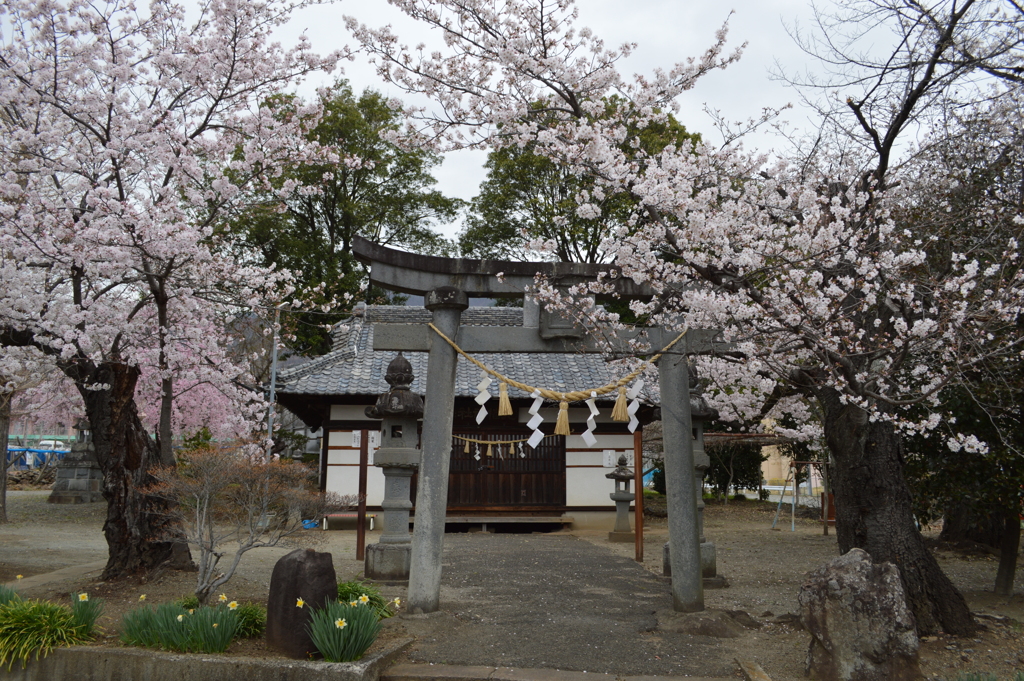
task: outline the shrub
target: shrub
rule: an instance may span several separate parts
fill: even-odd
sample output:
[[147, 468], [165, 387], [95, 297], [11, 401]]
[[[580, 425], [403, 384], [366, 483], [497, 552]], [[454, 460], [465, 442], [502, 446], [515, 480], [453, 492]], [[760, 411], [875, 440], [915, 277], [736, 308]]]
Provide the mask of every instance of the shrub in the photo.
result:
[[[317, 492], [312, 483], [315, 474], [304, 466], [249, 458], [243, 451], [229, 453], [202, 446], [205, 435], [201, 433], [195, 443], [198, 447], [183, 454], [178, 465], [152, 471], [157, 483], [145, 489], [147, 494], [173, 502], [174, 519], [181, 523], [185, 540], [197, 553], [197, 579], [195, 593], [201, 605], [231, 579], [241, 557], [249, 550], [285, 544], [294, 535], [303, 531], [302, 518], [319, 519], [328, 504], [351, 505], [353, 498], [342, 498]], [[229, 556], [226, 566], [219, 563], [224, 556]], [[295, 509], [306, 509], [302, 517]]]
[[121, 626], [121, 640], [125, 645], [155, 648], [180, 652], [218, 653], [225, 651], [237, 632], [239, 619], [235, 611], [224, 606], [187, 609], [175, 602], [156, 606], [143, 606], [125, 614]]
[[261, 605], [253, 603], [243, 603], [235, 611], [238, 621], [238, 626], [236, 634], [239, 638], [256, 638], [262, 636], [266, 627], [267, 613], [266, 609]]
[[64, 606], [43, 601], [15, 598], [0, 607], [0, 666], [7, 663], [8, 669], [12, 668], [15, 660], [20, 660], [23, 669], [31, 656], [37, 659], [48, 654], [54, 647], [72, 645], [81, 642], [87, 638], [81, 635], [79, 627], [71, 610]]
[[[356, 580], [339, 583], [337, 587], [338, 601], [347, 604], [355, 602], [367, 605], [377, 614], [378, 619], [390, 618], [394, 614], [389, 607], [391, 602], [385, 600], [378, 589], [372, 585]], [[360, 599], [364, 598], [368, 599], [363, 603]]]
[[348, 603], [335, 602], [313, 611], [308, 630], [316, 647], [328, 662], [347, 662], [360, 659], [376, 639], [381, 627], [380, 620], [373, 608], [366, 605], [357, 605], [353, 606]]

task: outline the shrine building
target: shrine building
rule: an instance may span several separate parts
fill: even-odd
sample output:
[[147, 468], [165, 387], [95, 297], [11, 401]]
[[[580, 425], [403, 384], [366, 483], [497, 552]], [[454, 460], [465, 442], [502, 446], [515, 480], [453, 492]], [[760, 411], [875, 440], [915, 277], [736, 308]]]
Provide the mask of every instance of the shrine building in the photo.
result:
[[[569, 405], [570, 436], [553, 435], [559, 404], [546, 402], [539, 413], [545, 419], [540, 428], [547, 435], [536, 448], [528, 446], [531, 396], [512, 386], [507, 387], [513, 415], [498, 416], [499, 383], [495, 380], [488, 388], [492, 398], [486, 401], [487, 416], [478, 423], [481, 369], [459, 356], [457, 368], [447, 516], [571, 519], [576, 526], [607, 523], [608, 514], [614, 512], [613, 483], [605, 477], [624, 453], [632, 466], [635, 448], [641, 446], [642, 428], [654, 417], [654, 408], [644, 404], [635, 415], [642, 425], [632, 434], [625, 423], [611, 420], [615, 394], [599, 397], [594, 442], [588, 444], [583, 434], [590, 411], [583, 402]], [[383, 376], [397, 352], [372, 350], [375, 324], [428, 324], [432, 313], [421, 307], [360, 305], [351, 319], [332, 330], [332, 351], [278, 375], [277, 400], [312, 428], [323, 428], [319, 473], [320, 489], [350, 496], [359, 493], [360, 450], [364, 431], [368, 442], [366, 500], [368, 511], [378, 511], [385, 492], [383, 471], [373, 466], [373, 451], [379, 442], [380, 421], [369, 418], [365, 412], [389, 388]], [[557, 391], [587, 390], [605, 385], [629, 373], [622, 364], [608, 362], [599, 354], [565, 353], [493, 353], [477, 357], [490, 368], [521, 383]], [[523, 309], [510, 307], [470, 307], [461, 314], [462, 326], [523, 327]], [[429, 401], [426, 352], [404, 352], [416, 377], [411, 389]]]

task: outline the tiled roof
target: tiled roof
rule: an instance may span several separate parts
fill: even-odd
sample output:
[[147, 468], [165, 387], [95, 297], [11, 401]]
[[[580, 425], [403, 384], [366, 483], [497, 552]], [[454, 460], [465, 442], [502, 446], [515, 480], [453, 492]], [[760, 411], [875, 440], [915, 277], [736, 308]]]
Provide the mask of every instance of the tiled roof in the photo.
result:
[[[432, 314], [423, 307], [367, 306], [363, 317], [352, 317], [346, 328], [333, 331], [334, 345], [330, 353], [279, 374], [276, 389], [279, 394], [338, 396], [343, 395], [377, 396], [389, 389], [384, 377], [388, 364], [396, 355], [395, 351], [377, 352], [372, 350], [374, 323], [428, 323]], [[629, 372], [622, 366], [606, 362], [604, 358], [595, 354], [496, 353], [480, 356], [481, 361], [502, 374], [526, 384], [550, 389], [571, 391], [600, 387]], [[462, 325], [497, 326], [522, 326], [522, 308], [471, 307], [463, 311]], [[482, 377], [480, 369], [459, 356], [457, 368], [456, 396], [473, 397], [478, 393], [476, 386]], [[422, 395], [426, 391], [427, 352], [404, 353], [412, 365], [415, 379], [412, 389]], [[510, 398], [526, 398], [527, 394], [510, 386]], [[495, 380], [489, 389], [493, 396], [498, 397], [498, 384]], [[614, 400], [615, 395], [608, 395], [603, 400]]]

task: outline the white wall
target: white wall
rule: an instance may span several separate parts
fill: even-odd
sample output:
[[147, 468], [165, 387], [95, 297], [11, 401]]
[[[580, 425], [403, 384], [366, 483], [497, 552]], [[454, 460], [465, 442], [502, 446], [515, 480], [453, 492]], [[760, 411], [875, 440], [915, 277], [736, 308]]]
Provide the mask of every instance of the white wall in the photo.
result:
[[578, 434], [566, 437], [566, 504], [569, 508], [576, 506], [606, 506], [614, 509], [614, 502], [608, 497], [614, 491], [614, 482], [605, 477], [612, 470], [619, 455], [625, 454], [630, 468], [633, 462], [633, 434], [613, 435], [596, 435], [597, 441], [593, 447], [589, 447]]
[[[355, 444], [352, 431], [330, 430], [328, 437], [326, 490], [343, 495], [359, 495], [359, 461], [360, 447]], [[370, 465], [367, 471], [366, 505], [371, 506], [379, 506], [384, 497], [384, 478], [382, 470], [372, 465], [374, 448], [370, 450]]]

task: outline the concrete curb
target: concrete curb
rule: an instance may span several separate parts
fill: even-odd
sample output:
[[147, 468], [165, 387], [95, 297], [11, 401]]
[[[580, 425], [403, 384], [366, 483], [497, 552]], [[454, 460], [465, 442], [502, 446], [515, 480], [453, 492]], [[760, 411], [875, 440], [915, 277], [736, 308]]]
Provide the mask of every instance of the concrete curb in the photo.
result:
[[23, 670], [16, 662], [13, 669], [0, 668], [0, 681], [50, 681], [70, 679], [77, 681], [244, 681], [378, 681], [382, 672], [395, 657], [413, 642], [412, 638], [394, 640], [380, 651], [359, 661], [350, 663], [331, 663], [297, 660], [242, 658], [205, 655], [173, 654], [137, 648], [107, 648], [83, 646], [56, 649], [43, 659], [30, 661]]
[[5, 586], [16, 589], [28, 589], [67, 579], [74, 579], [102, 571], [107, 563], [107, 559], [68, 567], [49, 572], [37, 574], [23, 579], [18, 579], [5, 583]]
[[722, 679], [717, 679], [687, 676], [620, 676], [607, 674], [541, 669], [443, 665], [433, 664], [399, 664], [391, 667], [380, 677], [380, 681], [594, 681], [598, 679], [621, 681], [688, 681], [726, 681]]

